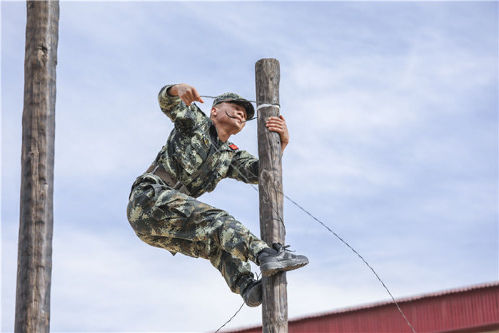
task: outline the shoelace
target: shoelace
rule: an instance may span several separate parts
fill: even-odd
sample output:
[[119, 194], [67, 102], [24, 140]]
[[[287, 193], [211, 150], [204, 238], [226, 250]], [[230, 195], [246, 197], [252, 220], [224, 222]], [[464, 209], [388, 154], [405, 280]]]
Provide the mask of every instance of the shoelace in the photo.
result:
[[292, 245], [283, 245], [279, 243], [273, 243], [273, 247], [276, 251], [281, 252], [287, 251], [290, 252], [297, 252], [292, 250], [287, 249]]

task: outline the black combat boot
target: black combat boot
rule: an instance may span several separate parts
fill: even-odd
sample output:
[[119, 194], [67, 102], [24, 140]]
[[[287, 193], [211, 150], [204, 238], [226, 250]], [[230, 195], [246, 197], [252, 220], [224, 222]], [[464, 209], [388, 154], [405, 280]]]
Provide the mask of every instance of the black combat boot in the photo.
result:
[[271, 246], [274, 248], [267, 248], [261, 251], [258, 255], [257, 260], [261, 270], [263, 276], [267, 277], [275, 274], [279, 272], [293, 270], [305, 266], [309, 262], [307, 257], [302, 255], [295, 255], [291, 253], [287, 248], [289, 246], [283, 246], [279, 243], [275, 243]]
[[261, 280], [254, 280], [249, 283], [241, 293], [241, 295], [246, 305], [250, 307], [256, 307], [262, 304], [262, 285]]

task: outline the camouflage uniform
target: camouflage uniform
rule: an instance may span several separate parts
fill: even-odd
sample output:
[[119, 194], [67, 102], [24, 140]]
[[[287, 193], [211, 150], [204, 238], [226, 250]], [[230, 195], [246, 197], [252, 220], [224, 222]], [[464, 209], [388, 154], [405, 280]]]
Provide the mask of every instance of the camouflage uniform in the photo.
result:
[[248, 260], [256, 262], [256, 255], [268, 245], [259, 239], [238, 221], [226, 212], [201, 202], [195, 199], [204, 193], [212, 191], [221, 179], [228, 177], [254, 184], [258, 182], [258, 160], [246, 151], [240, 150], [232, 143], [219, 141], [214, 123], [194, 103], [188, 107], [177, 97], [167, 95], [168, 85], [159, 92], [159, 102], [161, 110], [174, 122], [174, 127], [166, 143], [157, 156], [153, 166], [160, 167], [177, 182], [176, 186], [163, 180], [165, 178], [153, 173], [154, 167], [137, 178], [133, 185], [127, 209], [128, 220], [139, 238], [150, 245], [166, 249], [173, 254], [178, 252], [186, 255], [208, 259], [221, 272], [230, 288], [234, 293], [240, 293], [253, 278]]

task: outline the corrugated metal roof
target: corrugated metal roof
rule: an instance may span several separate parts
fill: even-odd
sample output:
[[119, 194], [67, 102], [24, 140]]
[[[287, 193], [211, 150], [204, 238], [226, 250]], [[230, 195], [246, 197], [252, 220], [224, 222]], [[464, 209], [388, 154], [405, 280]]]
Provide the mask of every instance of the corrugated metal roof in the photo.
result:
[[[469, 286], [461, 287], [450, 289], [429, 293], [402, 298], [396, 299], [397, 303], [402, 304], [400, 303], [412, 302], [424, 299], [435, 297], [440, 297], [445, 295], [449, 295], [463, 293], [479, 289], [484, 289], [494, 287], [499, 287], [499, 281], [493, 281]], [[371, 308], [384, 306], [387, 305], [394, 305], [393, 301], [387, 300], [368, 304], [344, 308], [336, 310], [300, 317], [293, 319], [293, 321], [299, 320], [319, 317], [347, 312], [351, 312], [369, 309]]]
[[[398, 299], [397, 301], [417, 332], [455, 332], [465, 329], [472, 330], [484, 328], [499, 328], [499, 281], [485, 283]], [[359, 306], [351, 307], [289, 320], [289, 333], [308, 332], [410, 332], [409, 327], [396, 308], [392, 301], [384, 301]], [[261, 326], [237, 330], [232, 332], [261, 332]]]

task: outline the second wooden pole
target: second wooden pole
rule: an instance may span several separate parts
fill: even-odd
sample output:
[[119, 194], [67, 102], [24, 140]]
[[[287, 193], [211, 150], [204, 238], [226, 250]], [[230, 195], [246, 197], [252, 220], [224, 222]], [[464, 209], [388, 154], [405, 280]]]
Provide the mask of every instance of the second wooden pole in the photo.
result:
[[[270, 116], [279, 116], [279, 92], [280, 70], [278, 59], [261, 59], [255, 64], [256, 98], [258, 113], [258, 135], [260, 222], [261, 237], [267, 244], [278, 243], [285, 244], [285, 231], [283, 220], [282, 170], [280, 137], [277, 133], [269, 131], [264, 124]], [[263, 279], [262, 326], [263, 332], [284, 333], [288, 331], [287, 283], [285, 273], [279, 273], [271, 277]]]

